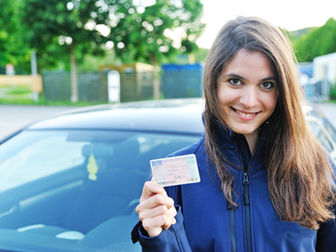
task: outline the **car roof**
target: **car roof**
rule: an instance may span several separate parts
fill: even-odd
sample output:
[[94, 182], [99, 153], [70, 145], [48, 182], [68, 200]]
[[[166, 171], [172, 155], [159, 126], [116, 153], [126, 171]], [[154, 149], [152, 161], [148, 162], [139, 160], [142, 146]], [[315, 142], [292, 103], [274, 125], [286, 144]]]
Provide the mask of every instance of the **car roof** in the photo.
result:
[[45, 129], [75, 129], [122, 130], [151, 131], [190, 134], [201, 134], [204, 129], [201, 118], [204, 106], [204, 100], [200, 98], [195, 98], [191, 99], [172, 99], [123, 103], [114, 105], [100, 105], [87, 107], [56, 115], [52, 117], [35, 123], [26, 128], [30, 130]]

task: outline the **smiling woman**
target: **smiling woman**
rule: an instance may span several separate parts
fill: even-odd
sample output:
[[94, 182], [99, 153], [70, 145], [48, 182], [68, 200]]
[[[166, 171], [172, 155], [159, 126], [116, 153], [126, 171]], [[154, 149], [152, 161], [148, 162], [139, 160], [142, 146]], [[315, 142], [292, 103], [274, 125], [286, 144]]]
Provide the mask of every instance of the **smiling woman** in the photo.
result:
[[140, 240], [143, 251], [283, 251], [336, 251], [336, 225], [334, 221], [335, 187], [333, 165], [328, 159], [328, 155], [312, 134], [304, 116], [300, 86], [297, 79], [294, 53], [287, 40], [281, 31], [264, 20], [253, 17], [240, 17], [226, 23], [217, 36], [209, 52], [205, 66], [203, 82], [205, 99], [205, 110], [203, 114], [205, 129], [204, 137], [194, 144], [173, 153], [172, 156], [195, 154], [197, 159], [201, 179], [201, 183], [171, 186], [164, 188], [154, 181], [145, 182], [137, 211], [140, 220], [132, 232], [134, 241]]
[[237, 133], [245, 135], [248, 142], [251, 153], [253, 153], [258, 135], [258, 128], [270, 117], [274, 110], [277, 102], [278, 92], [272, 66], [268, 58], [259, 52], [255, 52], [244, 49], [240, 49], [232, 60], [224, 67], [217, 84], [218, 88], [217, 93], [219, 102], [221, 118], [227, 125], [230, 129]]

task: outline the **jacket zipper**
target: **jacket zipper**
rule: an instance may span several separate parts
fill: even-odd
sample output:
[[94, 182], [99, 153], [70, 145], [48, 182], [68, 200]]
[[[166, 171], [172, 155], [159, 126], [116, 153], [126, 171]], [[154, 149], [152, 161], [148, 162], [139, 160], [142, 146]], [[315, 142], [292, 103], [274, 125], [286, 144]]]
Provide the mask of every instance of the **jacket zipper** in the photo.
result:
[[229, 219], [230, 237], [230, 242], [231, 252], [236, 252], [236, 238], [235, 231], [234, 214], [234, 208], [235, 208], [231, 203], [227, 202], [227, 207], [229, 215]]
[[243, 193], [244, 193], [243, 197], [244, 199], [245, 219], [246, 234], [247, 244], [247, 250], [248, 252], [252, 252], [252, 243], [251, 232], [250, 207], [249, 188], [249, 182], [248, 169], [244, 169], [243, 176], [243, 181], [244, 189]]
[[243, 174], [243, 198], [244, 204], [245, 220], [246, 240], [246, 244], [247, 250], [248, 252], [252, 252], [252, 243], [251, 224], [250, 205], [249, 188], [249, 184], [250, 184], [248, 172], [249, 171], [253, 161], [254, 155], [252, 154], [251, 158], [247, 167], [244, 166], [242, 154], [240, 151], [239, 145], [238, 147], [240, 153], [239, 158], [240, 156], [240, 163], [242, 167]]

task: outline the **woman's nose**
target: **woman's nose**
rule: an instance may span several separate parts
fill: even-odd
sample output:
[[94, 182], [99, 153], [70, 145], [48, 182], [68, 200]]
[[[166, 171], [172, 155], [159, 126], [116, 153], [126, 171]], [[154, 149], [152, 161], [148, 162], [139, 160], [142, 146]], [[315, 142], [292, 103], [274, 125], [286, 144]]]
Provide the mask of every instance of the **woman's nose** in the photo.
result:
[[249, 108], [253, 107], [257, 105], [258, 97], [257, 91], [255, 87], [250, 87], [246, 86], [242, 91], [242, 93], [240, 99], [240, 103], [247, 108]]

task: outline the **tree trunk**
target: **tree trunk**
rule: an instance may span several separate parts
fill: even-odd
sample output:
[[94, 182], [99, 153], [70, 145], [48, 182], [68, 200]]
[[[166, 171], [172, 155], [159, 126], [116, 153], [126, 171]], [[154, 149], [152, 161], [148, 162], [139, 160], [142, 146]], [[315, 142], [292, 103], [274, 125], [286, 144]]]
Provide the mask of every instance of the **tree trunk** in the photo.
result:
[[78, 102], [78, 88], [77, 71], [76, 52], [76, 47], [77, 46], [73, 45], [71, 47], [70, 57], [71, 71], [71, 100], [73, 103]]

